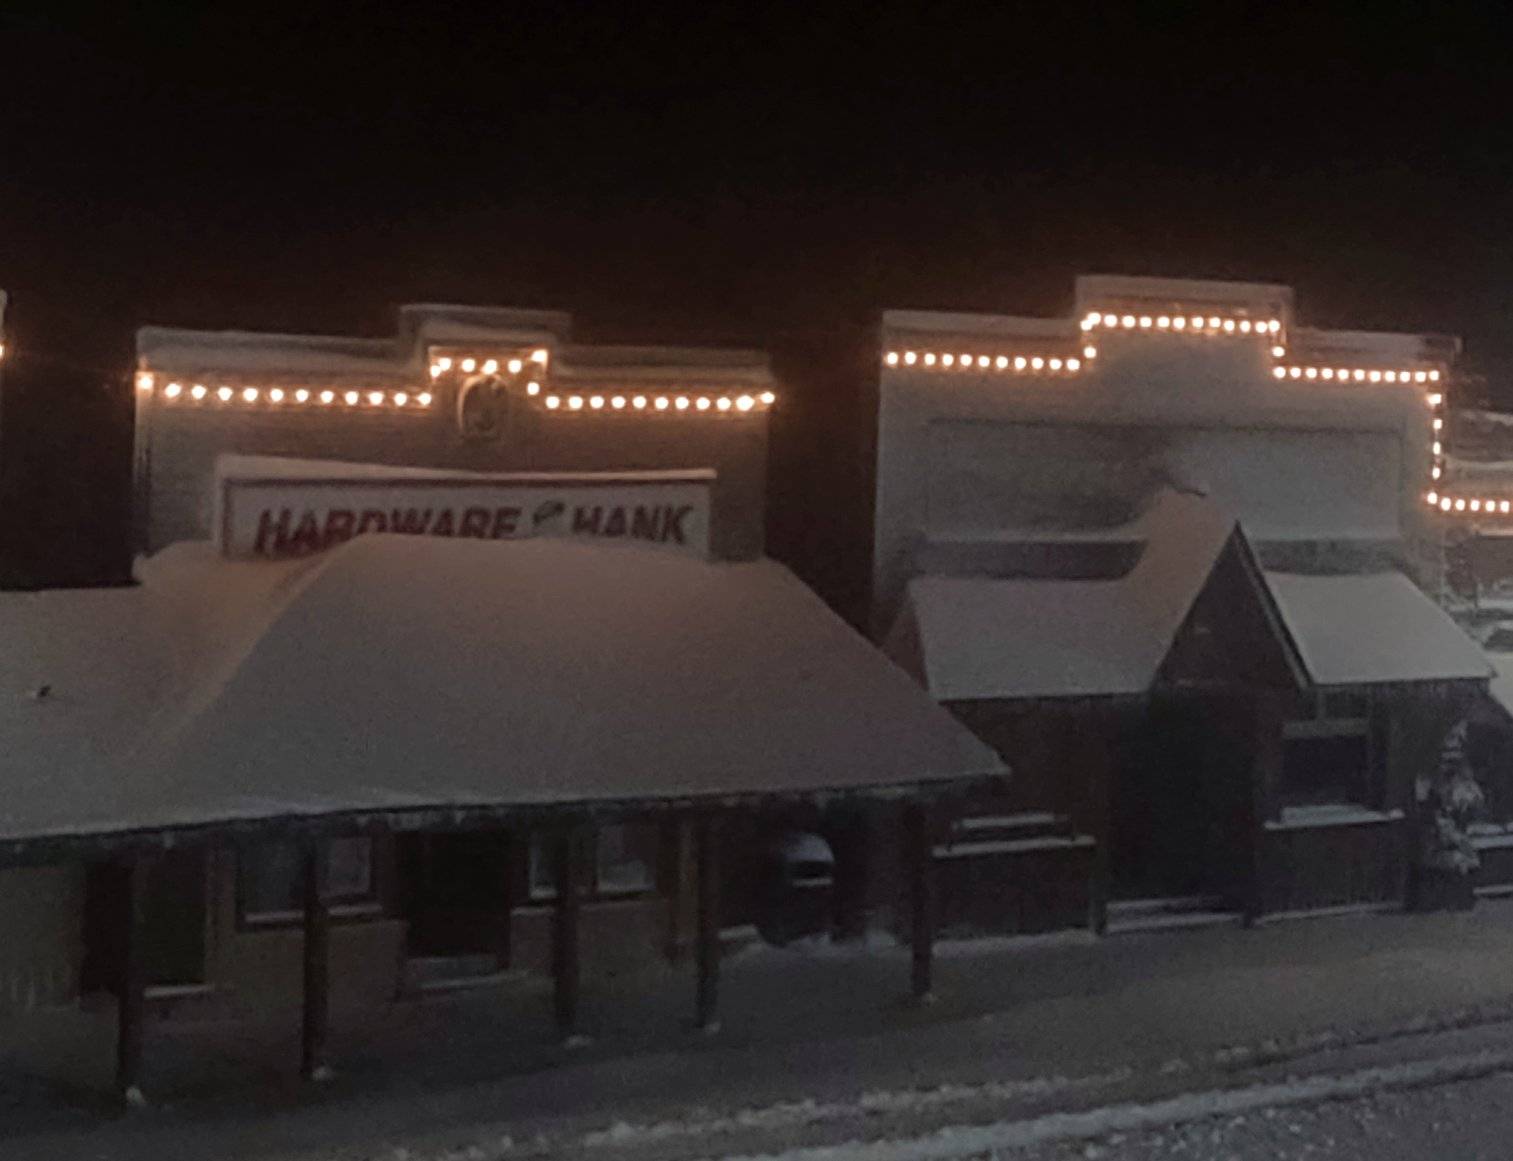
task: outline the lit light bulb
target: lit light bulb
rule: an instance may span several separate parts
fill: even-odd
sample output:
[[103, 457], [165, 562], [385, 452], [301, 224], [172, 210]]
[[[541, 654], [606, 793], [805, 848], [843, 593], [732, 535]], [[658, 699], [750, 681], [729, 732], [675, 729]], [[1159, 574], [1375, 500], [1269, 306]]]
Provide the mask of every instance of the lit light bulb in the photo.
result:
[[1449, 511], [1452, 506], [1452, 500], [1448, 497], [1443, 497], [1440, 501], [1440, 505], [1441, 511]]
[[949, 353], [941, 355], [941, 359], [942, 365], [946, 367], [954, 366], [955, 356]]
[[1274, 368], [1273, 369], [1273, 377], [1279, 380], [1285, 378], [1287, 373], [1287, 368], [1279, 366]]
[[1442, 470], [1440, 466], [1436, 464], [1431, 469], [1431, 479], [1440, 479]]
[[625, 396], [617, 395], [610, 399], [611, 407], [618, 410], [624, 408], [627, 402]]
[[1469, 501], [1469, 507], [1472, 512], [1476, 512], [1480, 511], [1481, 501], [1477, 499], [1473, 499]]
[[721, 411], [728, 411], [732, 405], [731, 400], [727, 397], [721, 397], [716, 402], [717, 408]]
[[345, 403], [350, 406], [356, 406], [360, 401], [360, 393], [354, 390], [345, 393], [343, 398]]
[[548, 395], [544, 401], [546, 407], [550, 410], [556, 410], [560, 405], [560, 401], [557, 395]]
[[903, 361], [906, 365], [913, 366], [916, 362], [918, 357], [916, 352], [911, 350], [904, 353]]
[[1437, 504], [1439, 498], [1436, 492], [1431, 491], [1427, 493], [1426, 498], [1427, 502], [1432, 506]]
[[1172, 319], [1172, 328], [1178, 330], [1182, 330], [1186, 328], [1187, 324], [1187, 320], [1185, 316], [1177, 316]]
[[136, 375], [136, 388], [140, 391], [145, 392], [149, 392], [153, 389], [154, 383], [154, 378], [151, 373], [143, 372]]
[[1208, 329], [1218, 329], [1221, 324], [1221, 319], [1217, 316], [1210, 316], [1207, 321]]
[[233, 395], [232, 388], [223, 386], [218, 389], [217, 394], [218, 398], [223, 402], [230, 401]]
[[393, 403], [400, 408], [405, 407], [409, 401], [409, 395], [405, 392], [397, 392], [394, 396]]
[[192, 387], [191, 394], [195, 400], [200, 400], [204, 399], [207, 393], [206, 387], [201, 384], [196, 384]]
[[1381, 373], [1377, 370], [1371, 370], [1368, 375], [1369, 380], [1374, 383], [1381, 381]]
[[1022, 356], [1014, 358], [1014, 367], [1016, 371], [1023, 371], [1028, 364], [1028, 360]]
[[281, 404], [285, 397], [285, 392], [279, 388], [272, 388], [268, 393], [269, 401], [275, 404]]
[[1383, 377], [1387, 383], [1395, 383], [1397, 379], [1397, 373], [1393, 370], [1389, 370], [1383, 373]]
[[1171, 325], [1171, 317], [1162, 315], [1157, 318], [1157, 326], [1161, 329], [1170, 329]]
[[1044, 367], [1045, 361], [1042, 357], [1037, 356], [1032, 358], [1030, 363], [1032, 370], [1040, 370]]
[[934, 366], [937, 358], [933, 352], [927, 352], [923, 357], [924, 364], [927, 366]]
[[1294, 379], [1297, 379], [1301, 377], [1301, 368], [1297, 366], [1293, 366], [1289, 368], [1289, 376]]
[[485, 361], [482, 366], [483, 374], [490, 375], [496, 374], [499, 368], [498, 360], [492, 358]]
[[1466, 507], [1466, 502], [1464, 498], [1457, 498], [1454, 503], [1454, 507], [1456, 511], [1464, 511]]
[[977, 363], [980, 368], [987, 368], [990, 364], [990, 359], [987, 355], [978, 356]]
[[376, 407], [382, 405], [384, 401], [384, 394], [380, 391], [370, 391], [367, 397], [369, 404]]
[[511, 358], [507, 364], [508, 372], [513, 375], [521, 373], [524, 365], [522, 360], [518, 358]]
[[741, 395], [735, 402], [737, 409], [743, 412], [747, 412], [751, 411], [755, 404], [754, 399], [749, 395]]
[[1280, 345], [1273, 345], [1270, 350], [1273, 358], [1281, 358], [1285, 356], [1286, 352], [1285, 348]]
[[1437, 456], [1442, 454], [1442, 443], [1437, 440], [1432, 443], [1431, 448], [1432, 454]]
[[544, 348], [538, 348], [533, 351], [530, 357], [533, 362], [544, 365], [548, 360], [548, 351]]
[[335, 396], [334, 391], [328, 389], [321, 392], [319, 398], [321, 405], [329, 405], [334, 402]]
[[666, 396], [659, 396], [655, 401], [655, 406], [657, 410], [667, 410], [670, 405]]
[[1225, 319], [1223, 322], [1223, 330], [1228, 333], [1234, 333], [1236, 326], [1235, 320], [1231, 319]]
[[1123, 328], [1128, 329], [1132, 329], [1136, 324], [1136, 318], [1132, 315], [1126, 315], [1121, 318], [1120, 322]]
[[179, 396], [182, 391], [182, 385], [176, 382], [171, 382], [166, 387], [164, 393], [166, 397], [171, 399]]
[[1321, 370], [1321, 377], [1326, 380], [1332, 380], [1334, 377], [1334, 369], [1326, 367]]
[[772, 406], [775, 402], [776, 397], [774, 393], [770, 391], [764, 391], [759, 397], [761, 403], [765, 406]]
[[1513, 503], [1508, 500], [1501, 500], [1498, 506], [1501, 513], [1506, 514], [1513, 510]]
[[1353, 372], [1355, 381], [1364, 381], [1366, 374], [1364, 370], [1365, 369], [1357, 368]]
[[1074, 372], [1079, 370], [1081, 365], [1080, 360], [1074, 357], [1066, 360], [1066, 365], [1067, 369]]
[[678, 410], [687, 410], [690, 405], [690, 399], [686, 396], [678, 396], [675, 402], [675, 405]]
[[710, 400], [706, 397], [699, 397], [696, 402], [696, 408], [701, 411], [706, 411], [710, 408], [711, 404]]
[[1149, 316], [1141, 316], [1138, 321], [1139, 327], [1143, 329], [1150, 329], [1153, 319]]
[[894, 366], [898, 365], [900, 358], [899, 353], [895, 351], [889, 351], [885, 357], [885, 363], [890, 366]]
[[632, 404], [633, 408], [640, 410], [645, 408], [647, 404], [647, 398], [643, 395], [638, 395], [632, 398]]
[[1431, 426], [1434, 431], [1440, 431], [1443, 427], [1443, 419], [1439, 417], [1435, 417], [1431, 422]]
[[1318, 369], [1314, 367], [1310, 366], [1305, 371], [1306, 378], [1313, 380], [1318, 377]]
[[443, 369], [438, 362], [438, 364], [432, 364], [429, 370], [430, 376], [433, 379], [439, 378], [443, 374]]
[[997, 369], [1002, 370], [1006, 369], [1009, 365], [1009, 360], [1007, 356], [999, 355], [994, 362]]
[[443, 372], [451, 370], [453, 366], [453, 360], [450, 356], [439, 358], [436, 364]]
[[475, 359], [470, 357], [465, 359], [461, 362], [461, 370], [465, 373], [472, 373], [476, 368], [477, 364]]
[[428, 392], [422, 392], [417, 397], [417, 403], [422, 407], [429, 407], [433, 400], [433, 396]]
[[1437, 382], [1441, 379], [1441, 372], [1438, 370], [1432, 370], [1428, 372], [1428, 377], [1430, 381]]
[[1414, 376], [1414, 380], [1421, 383], [1427, 381], [1427, 374], [1423, 371], [1417, 371]]
[[606, 401], [603, 396], [596, 395], [591, 397], [589, 401], [591, 408], [596, 409], [602, 409]]
[[1088, 345], [1083, 348], [1083, 357], [1087, 359], [1093, 359], [1097, 357], [1097, 351], [1096, 346]]
[[1246, 334], [1250, 333], [1252, 325], [1250, 320], [1246, 319], [1242, 319], [1239, 323], [1239, 328], [1240, 332]]
[[1443, 395], [1439, 393], [1431, 393], [1426, 397], [1429, 407], [1439, 407], [1443, 401]]
[[1194, 317], [1189, 320], [1189, 324], [1192, 329], [1203, 329], [1205, 320], [1201, 317]]
[[583, 397], [575, 395], [568, 398], [568, 405], [570, 410], [580, 410], [583, 406]]
[[1058, 358], [1051, 358], [1048, 362], [1048, 366], [1051, 371], [1059, 371], [1062, 367], [1062, 360]]
[[1110, 327], [1118, 326], [1118, 318], [1113, 314], [1105, 314], [1103, 317], [1103, 325]]

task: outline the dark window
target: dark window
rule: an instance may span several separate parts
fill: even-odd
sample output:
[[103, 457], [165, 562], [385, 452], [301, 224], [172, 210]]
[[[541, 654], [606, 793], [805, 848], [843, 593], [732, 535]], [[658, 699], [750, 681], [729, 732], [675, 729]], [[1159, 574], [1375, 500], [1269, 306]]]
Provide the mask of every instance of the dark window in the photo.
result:
[[1367, 804], [1370, 794], [1370, 747], [1368, 735], [1364, 730], [1290, 738], [1285, 742], [1281, 792], [1285, 805], [1338, 803]]
[[[244, 849], [238, 861], [239, 875], [238, 890], [242, 918], [252, 922], [282, 922], [298, 918], [303, 910], [303, 858], [300, 844], [292, 840], [268, 842]], [[345, 837], [330, 840], [327, 845], [325, 900], [335, 906], [376, 905], [377, 897], [373, 869], [372, 840], [365, 837]]]
[[[654, 888], [659, 840], [658, 828], [654, 824], [628, 823], [603, 826], [595, 832], [592, 850], [590, 892], [601, 895], [632, 894], [648, 891]], [[553, 898], [556, 892], [556, 879], [551, 838], [543, 834], [534, 834], [530, 844], [529, 875], [530, 897], [536, 900]]]

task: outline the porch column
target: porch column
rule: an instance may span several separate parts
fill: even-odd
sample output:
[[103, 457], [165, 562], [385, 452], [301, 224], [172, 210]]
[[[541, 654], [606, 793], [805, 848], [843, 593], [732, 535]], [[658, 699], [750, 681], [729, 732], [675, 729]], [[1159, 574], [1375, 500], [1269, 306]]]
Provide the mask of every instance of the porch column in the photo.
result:
[[329, 1016], [329, 912], [325, 897], [328, 839], [311, 839], [303, 847], [303, 1002], [301, 1075], [307, 1080], [326, 1080], [332, 1075], [326, 1060], [326, 1046]]
[[719, 974], [721, 952], [719, 910], [720, 883], [719, 850], [719, 819], [713, 816], [705, 816], [698, 819], [696, 839], [697, 875], [697, 972], [696, 1027], [702, 1032], [713, 1033], [720, 1029], [717, 1014]]
[[558, 1029], [564, 1039], [571, 1040], [576, 1033], [580, 991], [580, 895], [582, 875], [582, 827], [574, 823], [561, 826], [554, 835], [554, 862], [556, 891], [553, 928], [554, 1011]]
[[143, 856], [131, 855], [122, 862], [123, 883], [122, 900], [124, 912], [121, 925], [122, 937], [119, 981], [116, 1086], [118, 1097], [127, 1107], [140, 1107], [146, 1103], [141, 1087], [145, 1001], [145, 973], [144, 920], [147, 885], [147, 861]]
[[933, 938], [934, 934], [933, 865], [933, 837], [931, 832], [929, 807], [922, 802], [910, 802], [905, 811], [905, 841], [911, 912], [912, 993], [915, 1002], [928, 1003], [932, 1001]]

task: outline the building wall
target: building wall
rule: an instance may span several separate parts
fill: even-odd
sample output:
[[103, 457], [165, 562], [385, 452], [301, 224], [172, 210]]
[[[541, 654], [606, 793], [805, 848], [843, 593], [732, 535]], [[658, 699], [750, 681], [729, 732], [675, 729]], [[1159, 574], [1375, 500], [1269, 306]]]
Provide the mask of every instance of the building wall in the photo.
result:
[[77, 996], [83, 956], [83, 912], [84, 872], [81, 865], [0, 870], [0, 1010], [24, 1011], [72, 1002]]
[[610, 472], [640, 470], [712, 469], [718, 474], [712, 497], [711, 553], [718, 559], [748, 559], [762, 554], [767, 443], [765, 418], [753, 415], [728, 418], [553, 414], [515, 400], [501, 436], [489, 441], [464, 440], [460, 434], [445, 396], [426, 412], [370, 411], [333, 412], [176, 406], [140, 399], [138, 502], [141, 544], [154, 551], [179, 539], [201, 539], [209, 536], [215, 459], [222, 453], [283, 456], [386, 465], [488, 471]]

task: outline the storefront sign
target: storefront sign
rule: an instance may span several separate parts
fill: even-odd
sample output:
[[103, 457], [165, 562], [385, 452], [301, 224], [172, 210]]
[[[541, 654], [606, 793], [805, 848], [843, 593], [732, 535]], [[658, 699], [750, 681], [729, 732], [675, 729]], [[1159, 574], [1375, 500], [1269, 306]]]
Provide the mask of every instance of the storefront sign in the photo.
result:
[[705, 557], [709, 549], [711, 473], [595, 475], [466, 476], [416, 473], [412, 476], [360, 475], [313, 478], [283, 477], [222, 477], [218, 526], [222, 554], [240, 558], [282, 558], [315, 553], [364, 533], [495, 539], [554, 537], [647, 545]]

